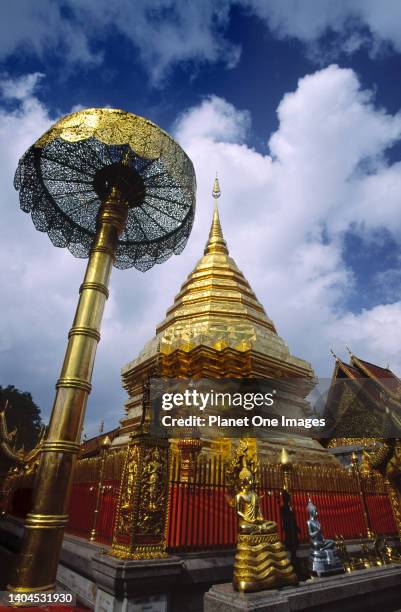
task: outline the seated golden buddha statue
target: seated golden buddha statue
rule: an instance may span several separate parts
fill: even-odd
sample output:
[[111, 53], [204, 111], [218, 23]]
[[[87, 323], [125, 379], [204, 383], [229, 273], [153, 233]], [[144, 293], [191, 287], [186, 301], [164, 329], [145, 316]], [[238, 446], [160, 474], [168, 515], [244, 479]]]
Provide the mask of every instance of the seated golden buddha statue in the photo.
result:
[[236, 509], [239, 521], [238, 526], [237, 548], [234, 566], [233, 587], [240, 591], [255, 591], [276, 588], [281, 586], [298, 584], [298, 580], [290, 561], [284, 545], [279, 541], [276, 522], [265, 520], [262, 514], [260, 506], [260, 499], [255, 490], [254, 476], [247, 466], [244, 458], [243, 466], [239, 474], [240, 491], [235, 498]]
[[241, 471], [239, 477], [241, 485], [241, 490], [236, 496], [236, 509], [239, 520], [238, 528], [239, 534], [256, 534], [275, 533], [277, 529], [276, 523], [272, 521], [266, 521], [262, 514], [260, 504], [260, 499], [253, 487], [253, 476], [250, 470], [245, 466]]

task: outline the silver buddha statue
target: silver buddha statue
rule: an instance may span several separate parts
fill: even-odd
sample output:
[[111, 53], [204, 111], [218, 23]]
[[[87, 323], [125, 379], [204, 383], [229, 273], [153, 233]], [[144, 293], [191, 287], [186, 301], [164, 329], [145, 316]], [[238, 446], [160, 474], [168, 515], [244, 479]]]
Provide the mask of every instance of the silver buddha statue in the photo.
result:
[[309, 560], [309, 569], [312, 575], [319, 576], [325, 576], [345, 572], [342, 563], [333, 540], [325, 539], [321, 530], [321, 526], [318, 517], [317, 508], [309, 497], [307, 508], [309, 515], [307, 523], [311, 544], [311, 550]]

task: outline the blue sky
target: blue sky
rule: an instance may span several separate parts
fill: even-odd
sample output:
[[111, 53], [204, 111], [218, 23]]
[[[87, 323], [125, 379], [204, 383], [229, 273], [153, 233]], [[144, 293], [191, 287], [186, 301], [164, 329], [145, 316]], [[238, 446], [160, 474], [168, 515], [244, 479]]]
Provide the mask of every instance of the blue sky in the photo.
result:
[[93, 435], [102, 417], [111, 428], [123, 414], [124, 393], [118, 376], [122, 365], [134, 358], [151, 335], [202, 251], [211, 217], [211, 189], [215, 171], [219, 171], [222, 193], [220, 204], [223, 227], [231, 252], [293, 353], [311, 362], [319, 376], [329, 376], [333, 365], [329, 347], [344, 356], [346, 343], [363, 357], [401, 373], [401, 297], [400, 293], [401, 157], [401, 6], [398, 1], [224, 0], [188, 4], [178, 0], [137, 1], [67, 0], [62, 2], [18, 0], [3, 7], [0, 29], [0, 173], [3, 221], [0, 245], [3, 313], [0, 328], [0, 382], [31, 391], [46, 417], [49, 410], [85, 263], [52, 246], [47, 236], [36, 233], [28, 216], [21, 213], [11, 180], [20, 154], [58, 117], [80, 107], [112, 105], [148, 117], [175, 136], [194, 161], [198, 180], [197, 219], [186, 251], [144, 275], [133, 270], [114, 273], [94, 375], [94, 389], [88, 405], [86, 432]]

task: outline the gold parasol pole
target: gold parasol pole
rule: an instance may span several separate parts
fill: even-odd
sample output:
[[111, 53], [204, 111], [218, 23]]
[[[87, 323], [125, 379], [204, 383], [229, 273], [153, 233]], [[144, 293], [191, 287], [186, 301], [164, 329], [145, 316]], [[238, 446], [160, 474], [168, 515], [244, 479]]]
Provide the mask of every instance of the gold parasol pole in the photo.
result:
[[100, 339], [100, 329], [105, 303], [108, 296], [108, 285], [119, 235], [125, 227], [128, 211], [127, 203], [117, 188], [113, 187], [103, 202], [98, 214], [96, 234], [91, 251], [83, 284], [80, 288], [80, 296], [73, 324], [68, 336], [68, 344], [60, 377], [56, 385], [56, 394], [51, 416], [47, 438], [43, 444], [37, 476], [32, 510], [26, 518], [21, 551], [14, 584], [8, 589], [17, 592], [48, 590], [54, 587], [64, 529], [68, 521], [67, 513], [74, 463], [80, 447], [80, 439], [87, 399], [91, 389], [91, 381], [97, 345]]

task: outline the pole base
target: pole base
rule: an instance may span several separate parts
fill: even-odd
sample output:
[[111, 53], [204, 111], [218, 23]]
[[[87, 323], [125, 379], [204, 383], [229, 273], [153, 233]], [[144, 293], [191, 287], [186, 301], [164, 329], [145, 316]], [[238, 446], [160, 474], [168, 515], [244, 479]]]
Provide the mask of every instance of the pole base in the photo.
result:
[[11, 585], [7, 585], [6, 590], [10, 592], [17, 593], [43, 592], [54, 590], [56, 586], [56, 583], [51, 583], [53, 584], [50, 584], [38, 587], [20, 587]]

